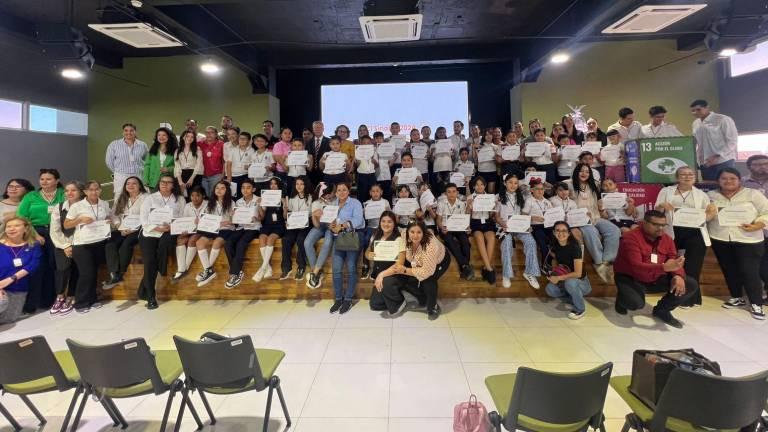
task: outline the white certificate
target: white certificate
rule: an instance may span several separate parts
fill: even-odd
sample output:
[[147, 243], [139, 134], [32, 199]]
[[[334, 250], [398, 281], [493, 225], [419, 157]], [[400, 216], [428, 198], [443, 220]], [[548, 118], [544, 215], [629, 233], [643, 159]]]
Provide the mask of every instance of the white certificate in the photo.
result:
[[525, 157], [540, 157], [544, 155], [547, 150], [548, 152], [549, 143], [545, 142], [528, 142], [525, 147]]
[[331, 171], [334, 170], [344, 170], [345, 166], [346, 156], [344, 153], [325, 153], [327, 154], [325, 162], [325, 170]]
[[319, 222], [324, 223], [333, 223], [336, 219], [338, 215], [339, 207], [335, 205], [328, 205], [323, 208], [323, 212]]
[[423, 192], [419, 198], [419, 203], [422, 210], [426, 210], [429, 207], [435, 204], [436, 200], [431, 190], [427, 189], [427, 190]]
[[741, 203], [739, 204], [723, 208], [718, 212], [718, 221], [721, 227], [735, 227], [751, 223], [757, 218], [757, 211], [752, 203]]
[[77, 235], [78, 244], [89, 244], [98, 242], [110, 237], [111, 233], [111, 227], [108, 220], [99, 220], [86, 224], [79, 225], [79, 231]]
[[465, 175], [460, 172], [452, 172], [450, 176], [450, 183], [454, 183], [457, 187], [462, 188], [465, 184]]
[[449, 154], [453, 148], [451, 141], [452, 140], [446, 139], [441, 139], [436, 141], [435, 148], [435, 154]]
[[603, 209], [622, 209], [626, 207], [627, 201], [627, 193], [614, 192], [616, 193], [602, 193]]
[[487, 162], [495, 160], [495, 153], [492, 147], [488, 146], [484, 146], [486, 147], [481, 148], [477, 153], [478, 162]]
[[282, 194], [282, 190], [261, 190], [261, 201], [260, 203], [261, 207], [279, 207], [281, 204]]
[[472, 211], [477, 212], [494, 211], [496, 202], [496, 194], [478, 194], [473, 198], [472, 203]]
[[399, 198], [394, 207], [393, 212], [398, 215], [405, 216], [412, 216], [419, 207], [419, 204], [417, 198]]
[[385, 142], [377, 145], [377, 152], [379, 157], [388, 159], [391, 158], [395, 151], [395, 144], [392, 142]]
[[248, 178], [262, 178], [266, 177], [266, 168], [263, 164], [259, 163], [252, 163], [248, 170]]
[[237, 194], [238, 186], [236, 182], [230, 182], [230, 189], [231, 195], [236, 196]]
[[306, 211], [295, 211], [290, 213], [288, 217], [287, 224], [287, 229], [301, 229], [307, 227], [309, 222], [309, 212], [305, 210]]
[[416, 159], [426, 159], [427, 155], [428, 148], [426, 146], [420, 145], [419, 146], [415, 146], [411, 148], [411, 153], [413, 158]]
[[447, 231], [452, 232], [464, 232], [468, 229], [471, 215], [467, 214], [456, 214], [447, 216], [445, 224]]
[[609, 162], [615, 162], [619, 160], [620, 154], [620, 150], [619, 146], [613, 145], [608, 145], [602, 148], [600, 152], [603, 160]]
[[458, 171], [464, 175], [464, 177], [472, 177], [474, 173], [474, 165], [470, 164], [462, 164], [458, 166]]
[[357, 160], [366, 161], [370, 160], [374, 154], [374, 145], [360, 145], [355, 148], [355, 157]]
[[256, 207], [235, 207], [232, 219], [232, 224], [243, 225], [250, 224], [254, 223], [254, 219], [255, 215]]
[[203, 214], [200, 218], [197, 226], [197, 230], [212, 233], [218, 233], [220, 229], [222, 218], [221, 216], [209, 214]]
[[173, 220], [170, 227], [171, 231], [170, 230], [171, 235], [178, 235], [186, 233], [194, 233], [196, 229], [196, 217], [181, 217]]
[[396, 261], [397, 258], [400, 252], [400, 241], [374, 241], [374, 261]]
[[567, 214], [567, 223], [572, 227], [579, 227], [589, 225], [590, 219], [587, 213], [587, 208], [578, 208], [570, 210]]
[[531, 172], [526, 172], [525, 178], [524, 179], [523, 184], [529, 185], [532, 180], [537, 179], [541, 181], [542, 183], [546, 181], [546, 172], [537, 171], [533, 171]]
[[286, 165], [291, 166], [304, 166], [307, 164], [308, 156], [308, 150], [300, 150], [298, 151], [289, 151], [286, 161]]
[[545, 228], [553, 227], [556, 222], [562, 221], [566, 221], [565, 210], [561, 207], [556, 207], [549, 209], [545, 210], [544, 215], [544, 222], [543, 224]]
[[402, 168], [398, 171], [397, 175], [398, 179], [397, 184], [413, 184], [417, 183], [417, 176], [421, 176], [421, 175], [417, 168], [410, 167], [412, 168]]
[[123, 231], [131, 231], [136, 230], [141, 227], [140, 215], [125, 215], [122, 220], [118, 230]]
[[172, 212], [171, 208], [167, 207], [162, 207], [158, 208], [152, 209], [149, 215], [149, 225], [160, 225], [169, 224], [172, 219]]
[[598, 155], [600, 152], [602, 148], [602, 142], [598, 141], [588, 141], [583, 143], [581, 150], [583, 152], [589, 152], [593, 154], [594, 155]]
[[531, 224], [531, 215], [513, 215], [508, 217], [507, 222], [507, 232], [522, 233], [529, 231]]
[[403, 135], [393, 135], [391, 136], [390, 137], [389, 142], [394, 144], [396, 150], [398, 150], [398, 151], [403, 149], [406, 143], [406, 137]]
[[565, 145], [560, 148], [562, 158], [566, 160], [577, 160], [582, 151], [581, 147], [577, 145]]
[[673, 226], [693, 228], [700, 228], [706, 221], [706, 213], [704, 209], [694, 208], [680, 208], [675, 211], [673, 217]]
[[378, 220], [383, 212], [386, 210], [386, 203], [383, 199], [378, 201], [369, 201], [365, 207], [364, 213], [366, 220]]
[[506, 146], [502, 148], [502, 153], [501, 155], [503, 160], [514, 161], [519, 160], [520, 154], [520, 147], [515, 145], [509, 145], [511, 146]]

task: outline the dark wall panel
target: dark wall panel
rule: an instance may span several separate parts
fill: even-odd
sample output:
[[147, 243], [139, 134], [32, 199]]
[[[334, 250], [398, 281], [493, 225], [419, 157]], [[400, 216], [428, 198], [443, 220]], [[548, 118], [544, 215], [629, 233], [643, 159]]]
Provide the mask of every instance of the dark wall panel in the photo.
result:
[[4, 129], [0, 129], [0, 152], [4, 155], [0, 159], [0, 187], [4, 187], [8, 179], [19, 177], [28, 179], [36, 185], [39, 168], [57, 168], [62, 176], [62, 180], [85, 180], [87, 169], [87, 137], [81, 136], [42, 133]]
[[733, 117], [739, 132], [763, 132], [768, 131], [768, 68], [749, 74], [732, 78], [721, 76], [719, 83], [720, 111]]

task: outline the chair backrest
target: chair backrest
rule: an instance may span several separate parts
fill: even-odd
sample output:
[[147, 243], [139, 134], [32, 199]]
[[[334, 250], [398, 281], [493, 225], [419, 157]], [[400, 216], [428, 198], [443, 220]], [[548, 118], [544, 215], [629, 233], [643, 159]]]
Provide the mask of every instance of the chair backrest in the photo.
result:
[[105, 388], [125, 388], [150, 380], [155, 394], [163, 394], [169, 387], [163, 383], [156, 365], [154, 356], [143, 338], [136, 338], [101, 346], [86, 345], [70, 339], [66, 340], [80, 374], [82, 381], [98, 390]]
[[674, 418], [703, 427], [720, 430], [725, 429], [738, 429], [750, 425], [759, 420], [768, 399], [768, 371], [740, 378], [713, 376], [675, 368], [671, 374], [657, 404], [654, 416], [650, 423], [650, 432], [663, 432], [668, 418]]
[[577, 373], [558, 373], [546, 372], [524, 367], [518, 368], [512, 399], [504, 422], [507, 430], [515, 430], [518, 422], [517, 417], [523, 415], [545, 422], [559, 425], [576, 423], [587, 420], [591, 426], [596, 428], [600, 423], [613, 366], [610, 362], [588, 371]]
[[235, 337], [230, 337], [214, 341], [193, 341], [177, 336], [173, 337], [187, 379], [196, 387], [200, 388], [213, 387], [236, 388], [242, 387], [253, 379], [257, 390], [261, 391], [267, 386], [267, 382], [263, 376], [250, 335]]
[[6, 384], [16, 384], [44, 378], [49, 376], [53, 378], [59, 391], [65, 391], [73, 387], [74, 383], [68, 380], [49, 345], [43, 336], [34, 336], [34, 337], [11, 341], [0, 344], [0, 387]]

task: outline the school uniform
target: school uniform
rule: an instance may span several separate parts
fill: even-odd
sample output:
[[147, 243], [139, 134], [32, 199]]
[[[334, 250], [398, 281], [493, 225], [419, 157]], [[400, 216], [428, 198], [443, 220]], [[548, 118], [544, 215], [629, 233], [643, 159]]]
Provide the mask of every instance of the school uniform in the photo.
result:
[[[477, 169], [478, 175], [482, 177], [485, 180], [486, 184], [497, 182], [498, 178], [495, 157], [498, 151], [498, 147], [495, 143], [483, 142], [478, 149], [474, 151], [475, 155], [475, 159], [477, 161]], [[482, 152], [493, 156], [492, 160], [479, 162], [479, 157]]]
[[[98, 301], [96, 291], [98, 266], [103, 261], [106, 238], [101, 240], [84, 238], [82, 225], [77, 225], [73, 237], [73, 259], [78, 268], [79, 274], [75, 295], [75, 309], [89, 308]], [[99, 199], [95, 205], [84, 199], [72, 205], [67, 214], [66, 219], [72, 221], [83, 215], [93, 218], [94, 222], [99, 221], [108, 221], [111, 213], [109, 205], [106, 201]]]
[[288, 199], [287, 208], [289, 215], [294, 212], [305, 211], [308, 213], [307, 226], [303, 228], [293, 229], [286, 229], [285, 233], [281, 240], [282, 242], [282, 249], [281, 268], [283, 275], [287, 275], [291, 270], [292, 252], [294, 245], [297, 247], [297, 254], [296, 258], [297, 266], [297, 271], [303, 272], [306, 267], [307, 261], [306, 252], [303, 246], [306, 238], [310, 230], [310, 224], [312, 201], [312, 197], [308, 195], [303, 199], [297, 195]]
[[[549, 253], [549, 247], [552, 237], [552, 227], [545, 228], [543, 222], [535, 223], [531, 221], [531, 234], [534, 238], [539, 249], [541, 262], [544, 262]], [[533, 216], [544, 217], [545, 212], [553, 207], [552, 202], [544, 198], [538, 200], [529, 195], [525, 200], [522, 210], [522, 214]]]
[[[176, 151], [174, 159], [174, 177], [181, 180], [181, 182], [185, 184], [193, 175], [194, 177], [192, 187], [197, 186], [202, 184], [202, 179], [204, 174], [203, 159], [199, 148], [195, 154], [190, 151], [186, 153], [182, 147]], [[189, 191], [184, 189], [185, 196], [188, 196]]]
[[[470, 219], [470, 229], [472, 233], [476, 232], [480, 232], [484, 233], [489, 232], [495, 232], [496, 228], [492, 213], [494, 211], [472, 211]], [[472, 193], [470, 198], [474, 199], [478, 194], [476, 193]]]
[[[514, 245], [513, 238], [522, 242], [525, 259], [525, 266], [524, 273], [538, 278], [541, 274], [537, 252], [537, 244], [532, 234], [528, 232], [522, 233], [512, 233], [504, 232], [500, 246], [502, 257], [502, 272], [503, 278], [510, 279], [514, 277], [512, 262], [514, 254]], [[511, 215], [519, 215], [523, 213], [523, 208], [516, 202], [516, 194], [512, 193], [506, 193], [506, 203], [498, 201], [496, 207], [496, 211], [499, 215], [501, 220], [506, 221]]]
[[[415, 183], [408, 183], [407, 186], [411, 193], [412, 197], [418, 197], [420, 193], [420, 187], [424, 180], [417, 174]], [[393, 179], [393, 189], [394, 189], [393, 194], [396, 195], [397, 193], [397, 189], [402, 183], [400, 182], [399, 175], [400, 171], [404, 168], [398, 168], [395, 172]], [[396, 181], [394, 180], [397, 176], [398, 180]]]
[[323, 156], [323, 161], [327, 160], [330, 155], [342, 155], [345, 162], [343, 167], [338, 169], [329, 169], [328, 167], [324, 168], [323, 173], [323, 181], [328, 185], [334, 185], [340, 183], [345, 182], [347, 178], [346, 173], [347, 164], [350, 163], [348, 156], [342, 152], [328, 151]]
[[419, 158], [413, 157], [413, 167], [417, 168], [421, 174], [424, 181], [428, 180], [428, 176], [429, 170], [428, 165], [429, 145], [423, 142], [419, 141], [410, 143], [410, 151], [413, 156], [413, 149], [422, 149], [426, 152], [424, 158]]
[[553, 184], [557, 182], [557, 168], [552, 160], [551, 154], [557, 153], [557, 147], [549, 140], [547, 140], [547, 149], [542, 156], [534, 157], [531, 160], [537, 165], [537, 170], [546, 172], [546, 182]]
[[[357, 198], [362, 202], [367, 201], [370, 197], [370, 188], [377, 182], [376, 167], [374, 161], [376, 159], [376, 155], [374, 151], [374, 156], [368, 160], [360, 160], [356, 170], [357, 172]], [[375, 163], [379, 163], [377, 159]]]
[[624, 144], [609, 144], [604, 147], [609, 148], [619, 147], [619, 158], [614, 161], [604, 161], [605, 169], [605, 177], [612, 180], [617, 183], [626, 181], [625, 166], [625, 152]]
[[69, 201], [66, 201], [59, 204], [56, 209], [51, 214], [50, 237], [55, 247], [54, 251], [56, 268], [55, 281], [56, 295], [71, 296], [75, 293], [78, 277], [77, 268], [72, 257], [67, 256], [64, 250], [72, 246], [72, 238], [74, 233], [65, 234], [63, 231], [62, 221], [65, 219], [70, 207]]
[[[360, 252], [363, 253], [367, 247], [370, 240], [373, 235], [374, 231], [379, 227], [379, 218], [374, 218], [370, 219], [366, 219], [366, 227], [363, 232], [363, 236], [361, 244]], [[378, 200], [368, 200], [363, 202], [363, 206], [364, 214], [365, 216], [365, 210], [371, 203], [376, 202], [383, 202], [384, 206], [384, 211], [390, 211], [391, 209], [389, 202], [382, 197]], [[364, 263], [367, 261], [363, 258]]]
[[383, 158], [379, 157], [378, 152], [374, 152], [374, 158], [378, 163], [378, 164], [375, 170], [377, 183], [382, 187], [382, 198], [388, 200], [392, 200], [392, 171], [390, 171], [389, 161], [391, 157], [389, 158]]
[[[308, 164], [306, 161], [304, 165], [289, 165], [287, 171], [287, 182], [285, 190], [292, 192], [294, 189], [296, 178], [300, 176], [307, 176], [307, 168]], [[286, 157], [290, 156], [290, 150]], [[312, 154], [308, 153], [308, 157]]]
[[[231, 222], [235, 204], [233, 201], [231, 209], [225, 209], [222, 204], [223, 203], [216, 201], [214, 208], [211, 208], [210, 203], [203, 209], [201, 216], [207, 214], [221, 217], [221, 222]], [[218, 238], [224, 239], [225, 241], [231, 237], [234, 231], [234, 227], [232, 225], [226, 226], [221, 225], [217, 233], [213, 233], [204, 231], [197, 231], [201, 236], [212, 240]]]
[[264, 213], [263, 217], [261, 221], [262, 225], [260, 232], [261, 235], [269, 235], [274, 234], [281, 238], [285, 236], [286, 230], [286, 221], [283, 211], [282, 200], [280, 206], [276, 207], [264, 207], [260, 201], [259, 204], [259, 210], [263, 209]]
[[252, 154], [250, 160], [251, 165], [257, 165], [266, 167], [264, 175], [259, 177], [250, 177], [256, 185], [255, 195], [260, 195], [262, 189], [269, 189], [269, 181], [271, 177], [271, 170], [274, 165], [274, 160], [271, 152], [266, 150], [262, 152], [257, 151]]
[[[519, 178], [524, 178], [523, 174], [524, 170], [520, 160], [506, 160], [502, 158], [500, 166], [500, 174], [502, 178], [506, 175], [515, 175]], [[516, 149], [522, 156], [524, 151], [522, 146], [518, 143], [511, 144], [507, 143], [504, 143], [498, 147], [497, 156], [502, 157], [503, 150], [509, 147]]]
[[244, 197], [240, 199], [234, 204], [236, 208], [256, 208], [256, 221], [250, 224], [237, 225], [226, 240], [224, 247], [229, 263], [229, 275], [238, 275], [242, 270], [246, 253], [251, 242], [260, 235], [261, 222], [258, 218], [258, 209], [259, 197], [253, 196], [250, 201], [246, 201]]
[[238, 146], [230, 151], [228, 157], [229, 155], [231, 166], [231, 181], [237, 185], [236, 194], [233, 198], [233, 200], [242, 196], [242, 182], [248, 178], [248, 168], [256, 151], [249, 145], [244, 149]]
[[[438, 232], [446, 247], [456, 260], [459, 265], [460, 275], [470, 263], [470, 244], [468, 236], [466, 232], [444, 232], [440, 228]], [[442, 199], [438, 200], [437, 214], [440, 216], [445, 227], [447, 220], [450, 216], [464, 214], [466, 213], [466, 203], [457, 198], [454, 203], [450, 203], [448, 199]]]
[[186, 204], [182, 196], [171, 195], [167, 198], [162, 196], [160, 192], [155, 192], [144, 199], [141, 206], [140, 215], [142, 226], [139, 242], [142, 253], [144, 272], [137, 294], [140, 299], [155, 301], [155, 286], [158, 273], [165, 276], [167, 272], [167, 257], [174, 250], [177, 236], [171, 235], [170, 231], [161, 233], [153, 230], [158, 226], [149, 223], [150, 213], [154, 210], [164, 208], [170, 209], [173, 218], [180, 217]]
[[[132, 259], [134, 247], [138, 244], [139, 238], [139, 229], [137, 229], [124, 236], [118, 229], [113, 231], [111, 237], [105, 246], [105, 250], [107, 266], [110, 273], [121, 275], [125, 273]], [[148, 194], [140, 193], [134, 201], [128, 200], [125, 207], [120, 214], [114, 214], [113, 219], [118, 227], [126, 215], [139, 216], [142, 204]]]

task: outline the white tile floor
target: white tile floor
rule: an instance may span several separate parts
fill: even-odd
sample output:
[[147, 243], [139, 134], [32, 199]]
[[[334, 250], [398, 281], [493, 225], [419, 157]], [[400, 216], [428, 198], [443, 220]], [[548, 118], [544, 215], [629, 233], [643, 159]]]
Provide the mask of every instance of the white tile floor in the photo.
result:
[[[91, 343], [106, 343], [139, 336], [146, 338], [154, 349], [173, 348], [172, 334], [194, 338], [210, 330], [232, 335], [250, 334], [258, 347], [281, 349], [288, 353], [279, 370], [295, 431], [450, 432], [453, 406], [474, 393], [490, 410], [494, 409], [484, 385], [485, 376], [515, 371], [521, 364], [556, 371], [580, 371], [613, 360], [616, 374], [629, 374], [632, 351], [639, 348], [661, 349], [690, 347], [722, 363], [724, 374], [738, 376], [768, 368], [768, 345], [762, 344], [768, 334], [767, 324], [753, 320], [745, 310], [722, 310], [719, 299], [707, 298], [703, 307], [675, 313], [687, 326], [681, 330], [669, 328], [649, 317], [650, 307], [626, 317], [615, 314], [612, 299], [591, 299], [586, 318], [575, 322], [567, 319], [565, 310], [558, 302], [541, 299], [468, 299], [443, 301], [444, 316], [430, 323], [422, 312], [410, 312], [395, 320], [384, 319], [368, 309], [367, 302], [358, 303], [346, 316], [328, 315], [329, 302], [281, 301], [179, 301], [164, 303], [154, 312], [134, 302], [116, 301], [90, 313], [56, 318], [41, 314], [0, 329], [0, 342], [42, 333], [56, 350], [64, 348], [67, 337]], [[266, 393], [209, 397], [220, 422], [205, 429], [232, 432], [260, 431]], [[131, 424], [130, 431], [158, 430], [165, 398], [149, 396], [116, 402]], [[44, 429], [57, 432], [71, 395], [53, 393], [31, 397], [50, 422]], [[619, 431], [628, 408], [610, 388], [605, 410], [608, 431]], [[81, 431], [110, 431], [111, 424], [99, 405], [89, 404]], [[1, 400], [27, 428], [35, 428], [35, 421], [17, 397], [6, 395]], [[273, 404], [271, 430], [284, 430], [285, 423], [278, 403]], [[181, 428], [185, 431], [194, 431], [195, 425], [187, 415]], [[10, 426], [0, 418], [0, 432], [11, 432]], [[194, 400], [201, 414], [203, 409], [195, 394]]]

